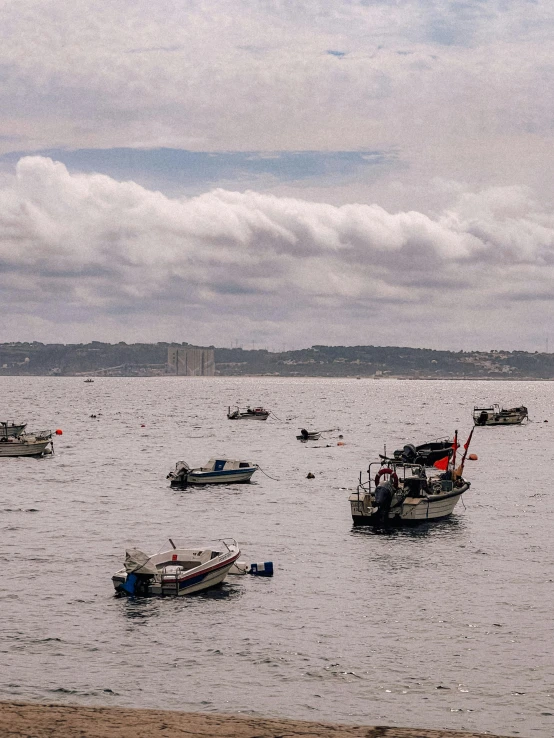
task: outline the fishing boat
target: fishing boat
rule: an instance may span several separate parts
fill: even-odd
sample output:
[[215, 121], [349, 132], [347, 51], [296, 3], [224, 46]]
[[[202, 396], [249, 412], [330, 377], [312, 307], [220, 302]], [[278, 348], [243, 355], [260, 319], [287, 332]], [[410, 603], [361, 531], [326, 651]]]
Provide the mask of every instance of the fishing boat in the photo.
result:
[[473, 414], [473, 418], [475, 426], [515, 425], [521, 424], [524, 420], [528, 419], [528, 409], [524, 406], [516, 407], [508, 409], [501, 408], [497, 403], [487, 407], [474, 407]]
[[41, 432], [30, 434], [23, 433], [17, 436], [0, 436], [0, 457], [38, 456], [42, 456], [53, 451], [52, 433], [49, 431], [41, 431]]
[[189, 485], [244, 483], [249, 482], [258, 466], [247, 461], [222, 458], [211, 458], [203, 467], [191, 468], [185, 461], [178, 461], [174, 469], [167, 476], [172, 487], [185, 487]]
[[0, 437], [4, 437], [17, 436], [24, 432], [26, 427], [26, 423], [22, 424], [16, 424], [12, 422], [0, 421]]
[[251, 408], [250, 406], [243, 408], [237, 407], [232, 411], [229, 405], [227, 416], [229, 420], [261, 420], [266, 421], [270, 414], [270, 411], [268, 411], [262, 407]]
[[408, 525], [443, 519], [450, 516], [461, 497], [470, 487], [470, 482], [462, 478], [463, 469], [473, 430], [464, 446], [465, 451], [460, 466], [455, 468], [455, 451], [457, 447], [457, 432], [455, 436], [453, 458], [449, 461], [447, 457], [435, 463], [444, 468], [444, 472], [427, 476], [424, 465], [387, 458], [369, 464], [366, 481], [360, 476], [356, 491], [349, 496], [352, 517], [354, 526], [372, 526], [380, 528], [392, 525]]
[[182, 596], [202, 591], [222, 583], [240, 555], [240, 550], [235, 539], [221, 539], [213, 545], [204, 545], [180, 548], [170, 539], [171, 549], [153, 555], [149, 555], [137, 549], [127, 549], [124, 566], [112, 576], [112, 582], [117, 593], [142, 596]]
[[416, 446], [412, 444], [405, 444], [403, 448], [394, 451], [392, 459], [384, 455], [380, 455], [381, 459], [387, 462], [392, 461], [412, 463], [428, 467], [432, 466], [438, 461], [445, 458], [450, 458], [454, 451], [452, 439], [441, 439], [432, 441]]
[[304, 442], [312, 440], [312, 441], [319, 440], [321, 436], [321, 431], [309, 431], [304, 428], [300, 430], [300, 434], [296, 436], [296, 439]]

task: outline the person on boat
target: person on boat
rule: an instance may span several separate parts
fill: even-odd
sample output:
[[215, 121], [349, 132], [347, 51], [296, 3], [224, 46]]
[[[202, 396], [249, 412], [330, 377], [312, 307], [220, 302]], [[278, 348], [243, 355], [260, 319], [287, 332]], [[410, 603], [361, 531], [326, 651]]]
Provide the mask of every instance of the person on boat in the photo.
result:
[[303, 428], [300, 432], [301, 435], [304, 440], [308, 440], [309, 436], [309, 434], [307, 430]]

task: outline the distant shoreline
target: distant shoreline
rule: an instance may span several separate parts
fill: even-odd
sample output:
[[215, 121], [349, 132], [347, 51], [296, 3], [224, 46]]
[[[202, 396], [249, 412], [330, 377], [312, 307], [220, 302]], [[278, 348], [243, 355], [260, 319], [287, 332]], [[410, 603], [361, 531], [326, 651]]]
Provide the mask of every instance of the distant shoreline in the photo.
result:
[[356, 380], [369, 380], [382, 382], [387, 380], [402, 381], [457, 381], [480, 382], [553, 382], [554, 377], [550, 378], [499, 376], [493, 377], [465, 376], [403, 376], [397, 375], [393, 376], [349, 375], [345, 376], [337, 375], [290, 375], [260, 374], [218, 374], [214, 376], [190, 376], [169, 374], [161, 375], [108, 375], [96, 376], [92, 373], [75, 375], [70, 374], [64, 375], [38, 374], [0, 374], [0, 378], [9, 377], [67, 379], [78, 379], [83, 380], [89, 377], [94, 380], [111, 379], [157, 379], [180, 380], [188, 381], [198, 379], [204, 380], [223, 379], [243, 379], [247, 378], [270, 379], [287, 379]]
[[[45, 737], [66, 738], [168, 738], [180, 735], [190, 738], [281, 738], [286, 735], [302, 738], [482, 738], [483, 732], [458, 731], [334, 724], [243, 716], [191, 713], [144, 709], [134, 709], [115, 707], [96, 707], [48, 703], [44, 704], [15, 701], [0, 702], [0, 735], [15, 738]], [[488, 738], [507, 738], [502, 736], [487, 733]]]

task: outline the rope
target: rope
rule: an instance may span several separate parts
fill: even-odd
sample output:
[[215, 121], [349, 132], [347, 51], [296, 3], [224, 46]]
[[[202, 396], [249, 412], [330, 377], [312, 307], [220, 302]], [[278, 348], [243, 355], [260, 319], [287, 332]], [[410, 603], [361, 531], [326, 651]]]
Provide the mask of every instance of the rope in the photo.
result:
[[272, 477], [268, 474], [258, 465], [258, 467], [257, 467], [263, 474], [269, 478], [274, 481], [280, 481], [279, 479]]
[[270, 415], [274, 417], [281, 422], [283, 422], [282, 419], [278, 418], [273, 411], [270, 411]]

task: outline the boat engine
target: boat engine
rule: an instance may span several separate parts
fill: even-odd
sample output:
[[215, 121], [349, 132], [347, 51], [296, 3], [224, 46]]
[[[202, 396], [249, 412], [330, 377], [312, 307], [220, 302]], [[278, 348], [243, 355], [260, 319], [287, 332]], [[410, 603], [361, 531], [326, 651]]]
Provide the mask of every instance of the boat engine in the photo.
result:
[[390, 480], [380, 484], [375, 488], [374, 495], [374, 504], [377, 509], [377, 513], [375, 513], [379, 521], [384, 525], [387, 521], [394, 493], [394, 488]]
[[401, 458], [403, 462], [410, 463], [414, 463], [417, 455], [417, 450], [413, 444], [407, 444], [402, 448]]

